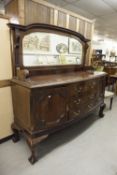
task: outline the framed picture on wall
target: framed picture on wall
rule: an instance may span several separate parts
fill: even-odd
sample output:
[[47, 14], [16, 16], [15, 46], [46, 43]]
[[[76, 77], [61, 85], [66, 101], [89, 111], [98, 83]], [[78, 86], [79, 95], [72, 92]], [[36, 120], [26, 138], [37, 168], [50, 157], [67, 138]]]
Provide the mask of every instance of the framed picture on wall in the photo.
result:
[[79, 42], [81, 41], [79, 41], [74, 38], [69, 38], [69, 53], [74, 54], [82, 53], [82, 44]]

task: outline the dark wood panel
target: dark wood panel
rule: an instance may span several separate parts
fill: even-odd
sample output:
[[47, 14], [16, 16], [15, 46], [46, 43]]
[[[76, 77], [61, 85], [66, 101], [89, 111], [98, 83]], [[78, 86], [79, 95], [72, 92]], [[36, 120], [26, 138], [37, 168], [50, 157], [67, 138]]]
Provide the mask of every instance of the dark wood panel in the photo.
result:
[[34, 2], [27, 0], [25, 0], [25, 24], [38, 23], [43, 23], [50, 24], [50, 20], [51, 21], [50, 19], [51, 15], [51, 8], [48, 7], [44, 5]]
[[17, 118], [17, 115], [16, 118], [16, 122], [17, 120], [18, 119], [18, 122], [24, 127], [25, 127], [29, 128], [30, 126], [30, 90], [27, 88], [15, 85], [15, 87], [13, 84], [12, 89], [13, 93], [14, 92], [12, 97], [13, 99], [13, 106], [15, 106], [14, 110], [14, 114], [16, 114], [17, 113], [19, 117], [20, 118]]
[[58, 17], [58, 26], [62, 27], [66, 27], [66, 14], [60, 11], [59, 10]]
[[0, 88], [6, 87], [11, 85], [11, 80], [0, 80]]
[[76, 31], [77, 18], [72, 16], [69, 16], [69, 29]]
[[65, 87], [56, 87], [58, 88], [45, 89], [38, 91], [37, 90], [33, 91], [32, 96], [32, 101], [33, 99], [32, 105], [33, 103], [32, 110], [32, 120], [34, 124], [34, 127], [32, 127], [36, 130], [41, 128], [42, 129], [53, 127], [54, 127], [57, 125], [59, 125], [64, 122], [67, 121], [66, 108], [66, 102], [68, 94], [67, 92], [67, 88]]

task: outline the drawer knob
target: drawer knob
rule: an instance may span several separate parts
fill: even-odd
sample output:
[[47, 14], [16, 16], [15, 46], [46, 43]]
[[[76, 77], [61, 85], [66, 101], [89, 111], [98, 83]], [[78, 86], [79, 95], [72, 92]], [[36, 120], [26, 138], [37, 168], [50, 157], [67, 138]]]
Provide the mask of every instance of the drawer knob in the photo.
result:
[[50, 95], [48, 95], [49, 100], [52, 96]]

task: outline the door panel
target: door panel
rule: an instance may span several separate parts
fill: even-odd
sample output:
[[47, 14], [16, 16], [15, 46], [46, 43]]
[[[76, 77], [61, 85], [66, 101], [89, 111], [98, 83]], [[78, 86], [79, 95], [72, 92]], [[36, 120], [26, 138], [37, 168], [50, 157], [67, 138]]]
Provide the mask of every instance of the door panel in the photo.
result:
[[59, 124], [64, 122], [67, 121], [67, 95], [67, 89], [65, 88], [55, 88], [48, 90], [50, 89], [40, 91], [40, 93], [36, 93], [33, 97], [33, 108], [35, 121], [33, 121], [34, 125], [34, 129], [36, 126], [36, 129], [40, 128], [44, 128], [53, 127], [56, 125], [60, 125]]

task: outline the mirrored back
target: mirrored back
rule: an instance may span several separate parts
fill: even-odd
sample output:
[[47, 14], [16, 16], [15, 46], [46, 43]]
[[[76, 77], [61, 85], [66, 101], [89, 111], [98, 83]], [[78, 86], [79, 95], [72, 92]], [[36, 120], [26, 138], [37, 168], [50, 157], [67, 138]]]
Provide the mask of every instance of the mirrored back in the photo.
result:
[[22, 40], [23, 66], [40, 66], [45, 65], [43, 66], [54, 65], [62, 65], [75, 64], [79, 65], [82, 64], [83, 58], [83, 45], [81, 41], [77, 38], [71, 35], [70, 36], [66, 35], [53, 33], [40, 31], [41, 32], [32, 32], [25, 35], [24, 36]]

